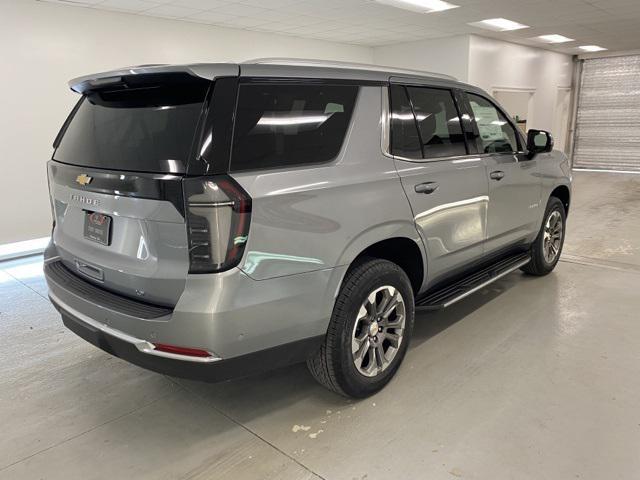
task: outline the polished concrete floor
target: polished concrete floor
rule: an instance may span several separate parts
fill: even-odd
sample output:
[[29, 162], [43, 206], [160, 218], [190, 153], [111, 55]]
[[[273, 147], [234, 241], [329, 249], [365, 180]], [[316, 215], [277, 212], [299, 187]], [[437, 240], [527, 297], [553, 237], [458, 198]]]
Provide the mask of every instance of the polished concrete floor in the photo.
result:
[[348, 401], [317, 386], [301, 365], [260, 376], [212, 385], [169, 378], [143, 370], [103, 353], [66, 330], [47, 299], [39, 258], [0, 264], [0, 479], [419, 479], [640, 479], [640, 176], [577, 172], [565, 254], [556, 271], [545, 278], [531, 278], [515, 273], [442, 313], [418, 315], [412, 346], [396, 379], [382, 392], [364, 401]]

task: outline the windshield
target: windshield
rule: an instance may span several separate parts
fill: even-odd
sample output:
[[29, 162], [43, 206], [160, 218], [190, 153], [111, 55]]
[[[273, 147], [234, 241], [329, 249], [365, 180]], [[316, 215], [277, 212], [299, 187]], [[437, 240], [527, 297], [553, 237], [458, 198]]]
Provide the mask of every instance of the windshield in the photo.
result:
[[181, 173], [185, 172], [205, 97], [210, 83], [199, 79], [189, 81], [169, 82], [122, 87], [110, 90], [92, 92], [84, 97], [67, 127], [54, 154], [54, 160], [69, 164], [103, 169], [161, 173]]

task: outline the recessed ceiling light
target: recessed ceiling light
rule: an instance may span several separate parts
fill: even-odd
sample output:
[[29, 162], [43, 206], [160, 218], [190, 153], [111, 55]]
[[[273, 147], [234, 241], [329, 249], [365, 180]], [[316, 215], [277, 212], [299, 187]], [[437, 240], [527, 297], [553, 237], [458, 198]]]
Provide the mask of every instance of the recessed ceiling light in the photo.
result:
[[586, 52], [596, 52], [608, 50], [606, 48], [595, 45], [587, 45], [585, 46], [579, 46], [578, 48]]
[[574, 39], [569, 38], [562, 35], [556, 34], [551, 34], [547, 35], [542, 35], [534, 38], [536, 39], [543, 42], [548, 43], [564, 43], [574, 41]]
[[440, 0], [375, 0], [380, 3], [423, 13], [427, 13], [447, 10], [460, 7], [459, 6]]
[[503, 18], [493, 18], [475, 22], [469, 24], [469, 25], [490, 30], [495, 31], [508, 31], [529, 28], [529, 26], [513, 21]]

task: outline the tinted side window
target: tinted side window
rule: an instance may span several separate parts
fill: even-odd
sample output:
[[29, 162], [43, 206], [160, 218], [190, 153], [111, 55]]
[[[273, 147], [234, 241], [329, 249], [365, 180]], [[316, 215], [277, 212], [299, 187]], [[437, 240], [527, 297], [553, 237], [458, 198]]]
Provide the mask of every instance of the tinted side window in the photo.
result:
[[414, 159], [422, 159], [422, 152], [418, 133], [413, 112], [404, 87], [393, 84], [390, 88], [391, 116], [391, 153], [394, 155]]
[[407, 89], [414, 109], [422, 143], [424, 158], [433, 158], [464, 155], [467, 153], [462, 129], [459, 116], [451, 92], [447, 90], [419, 87], [408, 87]]
[[341, 148], [353, 112], [358, 90], [358, 86], [297, 84], [242, 84], [240, 88], [235, 122], [231, 170], [236, 171], [281, 167], [330, 161], [337, 156]]
[[499, 153], [503, 152], [508, 153], [518, 151], [518, 144], [516, 132], [502, 113], [490, 102], [484, 98], [473, 94], [468, 94], [470, 104], [480, 135], [477, 141], [477, 145], [480, 152], [485, 153]]

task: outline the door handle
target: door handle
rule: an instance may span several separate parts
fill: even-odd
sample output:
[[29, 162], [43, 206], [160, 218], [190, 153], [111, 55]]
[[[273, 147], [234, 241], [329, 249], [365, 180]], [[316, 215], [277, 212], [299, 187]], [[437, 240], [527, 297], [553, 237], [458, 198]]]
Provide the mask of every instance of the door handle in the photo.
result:
[[416, 193], [419, 193], [430, 194], [437, 190], [439, 186], [440, 185], [436, 182], [427, 182], [416, 185], [415, 185], [414, 189]]
[[490, 173], [490, 178], [494, 180], [500, 181], [505, 175], [503, 171], [494, 171]]

